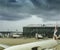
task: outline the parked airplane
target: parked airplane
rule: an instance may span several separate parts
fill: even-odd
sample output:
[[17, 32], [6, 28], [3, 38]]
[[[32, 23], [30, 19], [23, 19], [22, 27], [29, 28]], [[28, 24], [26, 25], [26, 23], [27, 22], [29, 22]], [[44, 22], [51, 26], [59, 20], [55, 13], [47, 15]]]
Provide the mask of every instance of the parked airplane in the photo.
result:
[[36, 42], [26, 44], [18, 45], [10, 47], [9, 47], [3, 50], [44, 50], [49, 49], [49, 50], [53, 47], [54, 47], [58, 44], [56, 40], [50, 39], [52, 40], [48, 40]]
[[[56, 39], [56, 34], [57, 30], [56, 32], [56, 26], [55, 29], [53, 39], [41, 41], [29, 43], [20, 45], [12, 46], [7, 48], [6, 45], [4, 50], [56, 50], [55, 47], [56, 45], [57, 47], [58, 43]], [[0, 46], [4, 47], [4, 45], [2, 46], [1, 44]]]

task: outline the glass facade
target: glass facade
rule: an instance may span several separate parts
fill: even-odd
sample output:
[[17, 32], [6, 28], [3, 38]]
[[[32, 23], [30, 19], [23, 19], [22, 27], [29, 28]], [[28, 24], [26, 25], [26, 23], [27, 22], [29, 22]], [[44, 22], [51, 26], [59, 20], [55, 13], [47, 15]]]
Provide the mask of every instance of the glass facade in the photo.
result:
[[[54, 27], [23, 27], [23, 36], [26, 37], [35, 37], [36, 32], [37, 33], [40, 34], [45, 37], [52, 37], [54, 32]], [[59, 29], [60, 31], [60, 27], [56, 28], [58, 29], [58, 32], [56, 34], [58, 35], [60, 33]]]

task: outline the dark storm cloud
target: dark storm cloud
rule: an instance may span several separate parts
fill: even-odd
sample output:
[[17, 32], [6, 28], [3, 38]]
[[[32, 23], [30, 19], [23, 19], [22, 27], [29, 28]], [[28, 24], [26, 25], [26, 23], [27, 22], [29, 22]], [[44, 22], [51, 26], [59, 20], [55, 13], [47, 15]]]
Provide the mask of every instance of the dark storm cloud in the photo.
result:
[[[30, 17], [30, 15], [31, 14], [27, 13], [31, 11], [28, 9], [31, 9], [32, 4], [28, 2], [30, 1], [26, 0], [28, 1], [20, 0], [16, 0], [18, 1], [12, 0], [0, 0], [0, 20], [19, 20], [24, 19]], [[28, 4], [28, 5], [27, 6], [27, 4]], [[31, 6], [30, 7], [30, 5], [31, 5]]]
[[[37, 7], [35, 11], [35, 12], [38, 16], [39, 17], [43, 18], [45, 20], [60, 20], [60, 16], [59, 18], [60, 14], [59, 16], [60, 12], [60, 0], [31, 0], [35, 7]], [[33, 14], [34, 14], [34, 13], [33, 12]]]
[[60, 0], [0, 0], [0, 20], [19, 20], [27, 18], [31, 16], [32, 15], [37, 15], [39, 17], [43, 18], [44, 20], [48, 19], [49, 20], [60, 20], [59, 17], [60, 19], [59, 15], [60, 17], [59, 13], [60, 15]]

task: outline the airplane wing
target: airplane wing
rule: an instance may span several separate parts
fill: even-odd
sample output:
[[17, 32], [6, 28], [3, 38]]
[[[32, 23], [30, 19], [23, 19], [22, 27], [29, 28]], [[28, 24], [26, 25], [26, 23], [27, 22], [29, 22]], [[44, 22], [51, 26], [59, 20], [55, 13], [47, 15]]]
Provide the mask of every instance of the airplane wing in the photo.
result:
[[11, 46], [9, 46], [4, 44], [0, 44], [0, 47], [7, 48]]

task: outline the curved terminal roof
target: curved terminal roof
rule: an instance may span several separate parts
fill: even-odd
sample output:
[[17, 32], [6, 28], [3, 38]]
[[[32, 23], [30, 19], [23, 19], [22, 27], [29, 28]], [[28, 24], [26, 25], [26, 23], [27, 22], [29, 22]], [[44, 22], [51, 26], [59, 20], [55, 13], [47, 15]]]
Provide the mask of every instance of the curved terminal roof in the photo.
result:
[[[56, 24], [30, 24], [26, 26], [23, 27], [55, 27]], [[60, 24], [58, 24], [57, 27], [60, 27]]]

